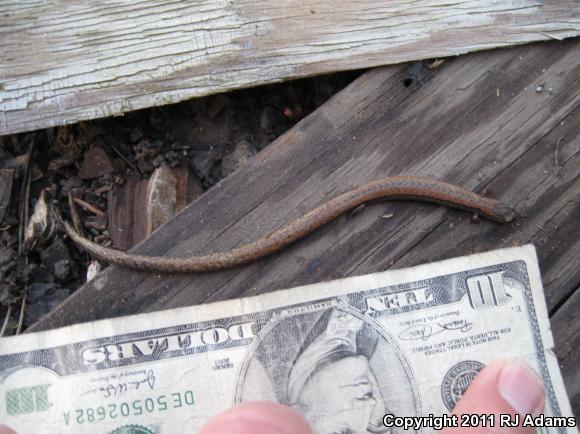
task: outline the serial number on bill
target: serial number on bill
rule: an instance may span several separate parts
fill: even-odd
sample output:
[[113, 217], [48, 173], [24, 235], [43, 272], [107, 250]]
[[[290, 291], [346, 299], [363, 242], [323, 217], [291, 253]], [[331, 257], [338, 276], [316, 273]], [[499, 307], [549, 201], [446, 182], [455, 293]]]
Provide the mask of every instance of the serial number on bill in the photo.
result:
[[195, 402], [193, 392], [189, 390], [182, 392], [178, 392], [167, 395], [160, 395], [143, 399], [138, 399], [94, 407], [78, 408], [72, 411], [63, 412], [63, 417], [66, 425], [68, 426], [73, 423], [80, 425], [117, 419], [138, 416], [146, 414], [160, 413], [170, 410], [193, 406]]

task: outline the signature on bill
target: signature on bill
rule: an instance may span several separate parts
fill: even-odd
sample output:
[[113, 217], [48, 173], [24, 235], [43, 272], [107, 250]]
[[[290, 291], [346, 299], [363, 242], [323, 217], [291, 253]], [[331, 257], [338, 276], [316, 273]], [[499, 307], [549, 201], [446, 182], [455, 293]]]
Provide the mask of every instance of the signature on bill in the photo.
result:
[[404, 330], [399, 334], [399, 338], [403, 340], [421, 340], [426, 341], [433, 336], [449, 331], [458, 331], [464, 333], [471, 330], [473, 323], [463, 320], [454, 320], [452, 321], [444, 322], [435, 324], [434, 326], [426, 324], [414, 325]]
[[139, 377], [124, 381], [113, 381], [109, 380], [109, 384], [93, 389], [87, 391], [82, 395], [85, 395], [97, 392], [101, 392], [104, 398], [107, 398], [121, 395], [131, 390], [140, 390], [141, 387], [149, 387], [150, 391], [154, 389], [156, 378], [153, 370], [149, 369], [145, 374], [145, 372]]

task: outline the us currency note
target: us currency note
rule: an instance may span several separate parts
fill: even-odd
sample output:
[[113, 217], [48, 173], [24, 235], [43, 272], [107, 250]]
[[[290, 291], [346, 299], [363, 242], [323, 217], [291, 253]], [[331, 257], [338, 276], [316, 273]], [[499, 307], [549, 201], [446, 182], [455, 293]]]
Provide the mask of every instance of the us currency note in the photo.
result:
[[[448, 414], [478, 372], [491, 361], [505, 357], [523, 359], [535, 369], [546, 387], [546, 415], [556, 420], [573, 416], [556, 358], [535, 250], [530, 246], [506, 249], [397, 270], [306, 286], [248, 298], [82, 324], [40, 333], [0, 339], [0, 420], [21, 434], [54, 433], [160, 434], [197, 432], [209, 418], [239, 402], [251, 400], [270, 400], [292, 406], [304, 415], [317, 434], [403, 432], [400, 427], [387, 427], [384, 423], [387, 414], [403, 417]], [[539, 427], [541, 432], [574, 433], [576, 427]], [[420, 432], [435, 432], [434, 428], [422, 427]]]

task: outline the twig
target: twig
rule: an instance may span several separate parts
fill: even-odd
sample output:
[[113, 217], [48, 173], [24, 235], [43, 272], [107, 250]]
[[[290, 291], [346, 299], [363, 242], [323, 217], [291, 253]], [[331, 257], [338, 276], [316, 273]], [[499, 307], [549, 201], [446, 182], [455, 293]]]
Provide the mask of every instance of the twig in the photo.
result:
[[73, 224], [75, 228], [79, 233], [83, 233], [83, 229], [80, 220], [80, 218], [76, 210], [74, 198], [71, 192], [69, 190], [68, 195], [68, 201], [69, 207], [71, 214], [71, 219]]
[[30, 170], [32, 158], [34, 151], [37, 138], [33, 137], [30, 145], [25, 168], [23, 180], [21, 187], [19, 203], [19, 214], [20, 224], [19, 228], [18, 251], [19, 255], [22, 255], [24, 244], [24, 237], [25, 229], [28, 225], [29, 215], [30, 187], [31, 181]]
[[557, 176], [559, 172], [560, 167], [559, 160], [559, 146], [562, 140], [564, 140], [564, 137], [559, 137], [556, 144], [554, 152], [554, 174]]
[[134, 173], [142, 175], [141, 171], [138, 168], [138, 166], [136, 166], [129, 160], [125, 157], [123, 153], [122, 153], [113, 145], [111, 145], [112, 150], [131, 168], [134, 172]]
[[99, 195], [99, 197], [102, 193], [107, 192], [111, 190], [111, 185], [105, 185], [107, 186], [100, 187], [94, 190], [95, 194]]
[[6, 316], [3, 323], [2, 327], [0, 331], [0, 337], [4, 336], [7, 330], [9, 321], [11, 316], [12, 311], [12, 307], [10, 304], [7, 309]]
[[105, 213], [101, 210], [97, 208], [89, 203], [79, 198], [73, 196], [73, 201], [85, 209], [99, 216], [103, 216]]
[[75, 227], [77, 231], [82, 231], [82, 226], [80, 220], [75, 204], [74, 198], [70, 192], [69, 193], [69, 206], [71, 214], [71, 218]]
[[103, 231], [107, 229], [106, 225], [98, 221], [86, 221], [85, 224], [86, 227], [90, 229], [95, 229], [98, 231]]
[[20, 312], [16, 334], [20, 334], [22, 331], [24, 320], [24, 316], [26, 305], [26, 293], [22, 296], [22, 300]]
[[[24, 249], [25, 231], [28, 226], [29, 220], [29, 207], [30, 199], [31, 177], [31, 165], [36, 143], [36, 138], [34, 135], [30, 144], [20, 195], [19, 212], [19, 239], [18, 252], [19, 256], [22, 256]], [[24, 320], [24, 315], [26, 304], [26, 296], [28, 288], [28, 284], [24, 284], [24, 288], [20, 313], [16, 334], [21, 333]], [[28, 269], [28, 255], [24, 255], [24, 261], [25, 265]]]
[[427, 68], [431, 69], [431, 70], [439, 68], [445, 61], [445, 59], [437, 59], [428, 65], [427, 64]]

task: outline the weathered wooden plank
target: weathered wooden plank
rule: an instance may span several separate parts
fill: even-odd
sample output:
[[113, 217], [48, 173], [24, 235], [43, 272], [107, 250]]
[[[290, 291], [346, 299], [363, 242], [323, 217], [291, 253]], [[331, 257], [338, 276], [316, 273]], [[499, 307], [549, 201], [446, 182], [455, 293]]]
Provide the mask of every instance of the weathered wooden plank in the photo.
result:
[[308, 75], [465, 53], [471, 51], [549, 39], [559, 39], [580, 35], [580, 3], [576, 0], [457, 0], [392, 0], [388, 2], [373, 0], [319, 0], [315, 2], [262, 0], [206, 0], [172, 1], [150, 0], [99, 2], [60, 0], [30, 0], [26, 2], [0, 1], [0, 135], [123, 113], [130, 110], [176, 102], [196, 96]]
[[552, 330], [555, 338], [556, 350], [568, 394], [571, 400], [573, 411], [576, 416], [580, 415], [580, 322], [578, 319], [578, 312], [580, 309], [580, 287], [574, 291], [572, 296], [565, 302], [551, 318]]

